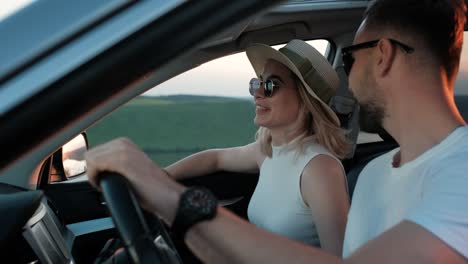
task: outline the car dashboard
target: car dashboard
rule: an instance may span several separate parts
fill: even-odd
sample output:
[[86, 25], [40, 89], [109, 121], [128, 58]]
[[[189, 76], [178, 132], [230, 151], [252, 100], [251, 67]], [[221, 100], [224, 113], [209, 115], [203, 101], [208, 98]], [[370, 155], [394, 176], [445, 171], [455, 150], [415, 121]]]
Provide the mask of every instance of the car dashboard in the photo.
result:
[[69, 229], [61, 224], [56, 216], [48, 205], [45, 197], [43, 197], [37, 209], [31, 218], [27, 222], [22, 233], [22, 234], [37, 256], [42, 263], [74, 263], [71, 252], [74, 235]]
[[[24, 190], [17, 187], [5, 184], [0, 184], [0, 237], [0, 259], [6, 263], [77, 263], [88, 262], [95, 254], [90, 252], [84, 254], [84, 244], [89, 244], [90, 240], [99, 237], [102, 242], [115, 235], [113, 222], [110, 217], [90, 220], [65, 225], [63, 220], [51, 201], [42, 191], [36, 191]], [[80, 255], [88, 255], [90, 259], [83, 260]]]

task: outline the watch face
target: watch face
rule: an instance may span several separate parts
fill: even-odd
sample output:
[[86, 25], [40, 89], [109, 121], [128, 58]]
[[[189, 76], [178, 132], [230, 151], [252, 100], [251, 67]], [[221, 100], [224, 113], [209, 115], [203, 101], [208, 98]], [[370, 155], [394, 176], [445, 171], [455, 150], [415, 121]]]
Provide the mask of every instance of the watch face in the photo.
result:
[[198, 189], [192, 189], [189, 196], [187, 197], [187, 201], [190, 205], [192, 208], [196, 208], [198, 209], [200, 213], [204, 214], [205, 213], [210, 213], [213, 209], [213, 207], [216, 207], [216, 198], [210, 193], [212, 192], [206, 191], [207, 190], [196, 188]]
[[181, 196], [179, 202], [179, 207], [177, 210], [175, 218], [172, 226], [175, 233], [179, 236], [183, 238], [188, 229], [195, 224], [201, 221], [212, 219], [215, 217], [217, 210], [217, 200], [210, 190], [204, 187], [189, 187]]

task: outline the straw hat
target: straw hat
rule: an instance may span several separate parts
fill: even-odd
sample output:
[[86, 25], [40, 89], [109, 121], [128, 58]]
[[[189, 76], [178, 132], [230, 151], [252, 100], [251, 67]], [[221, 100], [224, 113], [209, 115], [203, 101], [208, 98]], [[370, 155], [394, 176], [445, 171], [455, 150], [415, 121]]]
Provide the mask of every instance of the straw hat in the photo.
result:
[[309, 94], [318, 101], [333, 119], [338, 126], [340, 125], [339, 119], [335, 113], [328, 105], [330, 100], [338, 88], [340, 83], [338, 75], [325, 57], [313, 47], [302, 40], [294, 39], [281, 49], [277, 50], [267, 45], [261, 44], [253, 44], [246, 49], [246, 53], [258, 77], [262, 74], [266, 63], [270, 59], [275, 60], [288, 68], [297, 76], [304, 86]]

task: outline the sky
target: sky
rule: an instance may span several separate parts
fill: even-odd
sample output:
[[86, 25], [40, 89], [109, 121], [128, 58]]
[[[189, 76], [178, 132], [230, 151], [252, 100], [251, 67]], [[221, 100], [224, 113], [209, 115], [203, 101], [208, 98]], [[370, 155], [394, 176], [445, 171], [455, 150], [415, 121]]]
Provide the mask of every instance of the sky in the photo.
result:
[[228, 56], [203, 64], [196, 68], [181, 74], [161, 84], [145, 93], [145, 95], [160, 95], [183, 94], [214, 95], [219, 96], [242, 97], [251, 96], [248, 92], [248, 83], [255, 74], [244, 52]]
[[[210, 95], [218, 96], [241, 97], [250, 97], [248, 90], [248, 84], [251, 78], [255, 77], [255, 73], [248, 60], [244, 52], [227, 56], [206, 63], [196, 68], [181, 74], [171, 79], [148, 91], [143, 95], [158, 96], [162, 95], [183, 94]], [[324, 54], [327, 48], [328, 42], [325, 40], [308, 41], [319, 51]], [[278, 49], [285, 45], [274, 46], [275, 49]]]

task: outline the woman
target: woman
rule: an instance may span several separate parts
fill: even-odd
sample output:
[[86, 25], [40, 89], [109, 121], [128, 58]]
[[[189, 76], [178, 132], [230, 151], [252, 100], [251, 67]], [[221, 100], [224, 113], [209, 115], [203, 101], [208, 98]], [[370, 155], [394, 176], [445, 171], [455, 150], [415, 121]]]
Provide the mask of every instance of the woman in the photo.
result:
[[339, 159], [344, 157], [349, 150], [349, 146], [335, 114], [326, 104], [334, 94], [339, 84], [338, 76], [326, 59], [310, 45], [301, 40], [292, 40], [284, 47], [278, 51], [266, 45], [255, 44], [246, 49], [247, 55], [258, 77], [251, 80], [249, 86], [250, 92], [254, 97], [256, 108], [255, 124], [259, 126], [255, 142], [241, 147], [208, 150], [197, 153], [168, 166], [166, 170], [170, 176], [178, 180], [207, 174], [219, 170], [242, 172], [260, 172], [259, 182], [249, 204], [248, 213], [249, 220], [258, 226], [275, 233], [312, 245], [319, 246], [340, 257], [349, 203], [345, 174]]

